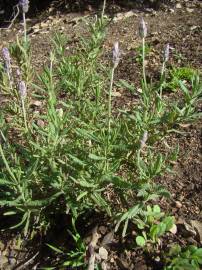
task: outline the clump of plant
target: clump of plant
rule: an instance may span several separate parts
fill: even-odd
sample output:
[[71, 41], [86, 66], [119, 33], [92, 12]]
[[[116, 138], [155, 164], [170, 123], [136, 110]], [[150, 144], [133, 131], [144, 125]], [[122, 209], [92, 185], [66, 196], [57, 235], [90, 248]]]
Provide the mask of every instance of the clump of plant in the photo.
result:
[[[194, 73], [191, 86], [185, 85], [183, 81], [179, 80], [179, 85], [184, 99], [171, 102], [164, 98], [163, 87], [165, 76], [166, 65], [169, 60], [169, 45], [166, 46], [160, 81], [158, 87], [148, 84], [146, 77], [145, 47], [147, 34], [147, 26], [142, 18], [140, 25], [140, 35], [142, 39], [142, 89], [139, 93], [139, 104], [130, 110], [121, 110], [113, 106], [114, 97], [113, 92], [116, 73], [121, 57], [119, 43], [115, 42], [112, 54], [112, 60], [109, 66], [103, 67], [101, 57], [106, 27], [108, 20], [103, 16], [97, 19], [90, 27], [90, 36], [87, 40], [83, 39], [72, 55], [66, 53], [67, 42], [64, 36], [57, 35], [54, 41], [54, 47], [50, 54], [49, 62], [44, 68], [43, 72], [33, 79], [30, 68], [31, 46], [25, 34], [24, 41], [17, 41], [16, 45], [4, 51], [8, 57], [3, 57], [3, 63], [1, 67], [0, 82], [1, 90], [7, 97], [7, 101], [2, 108], [0, 140], [0, 204], [5, 216], [17, 216], [18, 224], [12, 224], [11, 228], [21, 227], [27, 237], [30, 233], [31, 228], [43, 232], [51, 225], [48, 211], [71, 215], [75, 222], [75, 229], [77, 218], [91, 210], [103, 212], [114, 220], [116, 224], [116, 232], [123, 223], [123, 237], [126, 233], [129, 221], [136, 223], [138, 217], [139, 229], [147, 231], [139, 237], [144, 237], [144, 244], [148, 241], [158, 242], [159, 237], [169, 230], [173, 222], [173, 217], [161, 216], [156, 206], [149, 208], [159, 197], [169, 197], [169, 193], [161, 186], [155, 183], [155, 178], [171, 170], [173, 161], [177, 159], [178, 147], [174, 146], [169, 147], [166, 141], [170, 134], [179, 131], [179, 124], [197, 119], [199, 115], [196, 107], [201, 93], [201, 83], [198, 75]], [[13, 67], [11, 62], [15, 59], [19, 69]], [[153, 219], [157, 214], [157, 223]]]
[[163, 270], [199, 270], [202, 264], [202, 248], [198, 248], [195, 246], [191, 245], [184, 248], [182, 248], [178, 245], [174, 245], [170, 248], [169, 252], [166, 257], [166, 265]]
[[179, 81], [183, 81], [183, 83], [187, 84], [191, 84], [193, 79], [197, 74], [197, 71], [192, 68], [188, 67], [173, 67], [169, 72], [169, 78], [167, 82], [165, 82], [164, 87], [166, 89], [168, 89], [174, 91], [178, 90], [179, 86]]
[[146, 211], [141, 212], [141, 218], [137, 220], [137, 226], [138, 228], [142, 233], [136, 237], [136, 242], [138, 246], [143, 247], [149, 244], [153, 247], [154, 244], [159, 245], [160, 243], [160, 237], [161, 237], [167, 232], [168, 232], [175, 226], [174, 221], [174, 217], [170, 216], [166, 216], [165, 213], [163, 213], [158, 205], [154, 205], [152, 208], [149, 204], [146, 209]]

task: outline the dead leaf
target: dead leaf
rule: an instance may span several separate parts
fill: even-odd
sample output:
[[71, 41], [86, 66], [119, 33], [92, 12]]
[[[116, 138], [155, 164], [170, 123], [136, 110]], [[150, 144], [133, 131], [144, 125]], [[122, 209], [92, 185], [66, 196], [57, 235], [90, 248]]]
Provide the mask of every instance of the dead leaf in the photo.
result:
[[101, 243], [102, 246], [105, 246], [109, 244], [113, 241], [114, 237], [114, 230], [112, 230], [112, 231], [105, 235]]
[[42, 104], [42, 102], [38, 100], [33, 100], [30, 105], [35, 105], [33, 106], [40, 107]]
[[179, 124], [180, 127], [185, 128], [191, 127], [189, 126], [192, 124]]
[[112, 96], [115, 97], [120, 97], [122, 94], [119, 92], [114, 91], [113, 93], [112, 91]]

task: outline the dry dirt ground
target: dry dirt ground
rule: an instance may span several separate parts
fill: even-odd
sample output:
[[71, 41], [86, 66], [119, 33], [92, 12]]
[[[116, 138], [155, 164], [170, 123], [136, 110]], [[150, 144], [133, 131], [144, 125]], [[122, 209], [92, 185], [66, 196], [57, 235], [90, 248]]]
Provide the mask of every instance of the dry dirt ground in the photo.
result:
[[[126, 6], [119, 6], [110, 1], [107, 11], [114, 18], [110, 24], [108, 29], [106, 41], [104, 45], [104, 59], [109, 59], [111, 55], [111, 51], [114, 41], [119, 40], [122, 51], [122, 59], [116, 75], [116, 79], [125, 79], [135, 84], [138, 89], [141, 70], [137, 58], [138, 56], [137, 49], [140, 45], [140, 40], [138, 36], [138, 24], [141, 17], [143, 16], [148, 26], [148, 36], [147, 41], [151, 48], [148, 58], [147, 68], [150, 80], [155, 81], [159, 70], [162, 52], [166, 43], [169, 43], [173, 49], [171, 54], [170, 65], [187, 66], [197, 69], [201, 71], [202, 49], [201, 51], [202, 25], [202, 3], [198, 0], [183, 0], [181, 1], [172, 1], [171, 5], [161, 5], [157, 8], [142, 5]], [[175, 215], [178, 224], [179, 233], [172, 239], [165, 239], [164, 248], [171, 242], [189, 243], [201, 246], [202, 237], [201, 229], [197, 229], [197, 234], [190, 233], [183, 229], [183, 226], [192, 221], [197, 221], [202, 227], [202, 210], [201, 145], [201, 123], [200, 121], [195, 124], [184, 127], [184, 134], [182, 135], [173, 137], [173, 140], [180, 143], [180, 156], [174, 167], [175, 174], [171, 175], [167, 175], [157, 180], [166, 186], [173, 196], [173, 200], [171, 204], [161, 203], [164, 208]], [[91, 20], [97, 11], [93, 5], [87, 4], [83, 10], [70, 12], [62, 6], [56, 6], [53, 3], [47, 10], [35, 16], [32, 14], [28, 21], [28, 31], [33, 50], [33, 65], [39, 70], [47, 60], [49, 56], [51, 45], [51, 35], [59, 31], [66, 34], [71, 42], [69, 43], [70, 49], [78, 42], [80, 35], [86, 35], [86, 28], [85, 23], [81, 20], [84, 16], [87, 21]], [[162, 269], [162, 265], [156, 260], [151, 261], [151, 258], [146, 258], [138, 249], [133, 252], [126, 249], [130, 244], [130, 239], [123, 242], [117, 237], [114, 244], [109, 249], [108, 269], [138, 269], [136, 270]], [[22, 35], [22, 26], [18, 21], [9, 29], [0, 29], [0, 49], [16, 39], [16, 34]], [[121, 91], [119, 96], [114, 103], [114, 106], [124, 107], [133, 104], [134, 97], [131, 93]], [[41, 248], [36, 244], [37, 259], [46, 262], [50, 254], [44, 250], [44, 244]], [[2, 234], [1, 244], [0, 248], [5, 252], [8, 248], [12, 252], [12, 242], [4, 243]], [[110, 226], [105, 226], [107, 221], [95, 217], [95, 221], [100, 225], [108, 227], [104, 233], [110, 230]], [[2, 269], [22, 269], [24, 268], [12, 268], [12, 260], [10, 260], [11, 266], [6, 262]], [[54, 243], [54, 237], [49, 235], [45, 240]], [[40, 263], [35, 268], [27, 265], [24, 269], [40, 269]], [[52, 234], [58, 234], [58, 228], [56, 228]], [[67, 240], [62, 243], [68, 245]], [[67, 237], [63, 234], [62, 238]]]

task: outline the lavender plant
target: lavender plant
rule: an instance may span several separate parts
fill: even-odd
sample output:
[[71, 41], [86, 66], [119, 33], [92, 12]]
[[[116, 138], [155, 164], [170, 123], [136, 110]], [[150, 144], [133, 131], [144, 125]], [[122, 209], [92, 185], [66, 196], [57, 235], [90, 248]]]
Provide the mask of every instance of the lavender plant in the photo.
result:
[[[24, 226], [26, 235], [32, 223], [42, 229], [43, 220], [48, 220], [47, 208], [51, 208], [55, 211], [69, 213], [75, 220], [89, 210], [103, 211], [117, 222], [116, 230], [123, 224], [123, 235], [125, 235], [129, 222], [134, 221], [137, 215], [141, 216], [142, 209], [149, 203], [151, 204], [160, 197], [168, 195], [165, 189], [154, 182], [156, 178], [172, 168], [172, 161], [177, 158], [177, 149], [171, 149], [172, 151], [166, 154], [158, 149], [157, 144], [163, 144], [169, 134], [175, 130], [177, 124], [195, 119], [199, 116], [196, 107], [201, 91], [201, 84], [198, 76], [193, 77], [191, 91], [182, 81], [178, 82], [185, 97], [184, 103], [165, 103], [160, 86], [156, 89], [146, 81], [145, 58], [145, 45], [147, 33], [146, 23], [142, 20], [140, 26], [140, 33], [142, 40], [142, 66], [143, 88], [139, 96], [139, 104], [130, 111], [122, 111], [117, 108], [113, 107], [112, 97], [115, 71], [119, 68], [120, 54], [119, 42], [114, 43], [112, 59], [112, 66], [103, 68], [100, 60], [107, 22], [103, 16], [90, 26], [91, 37], [87, 39], [82, 39], [79, 47], [74, 49], [74, 54], [69, 56], [66, 52], [66, 39], [62, 36], [57, 35], [54, 40], [54, 48], [50, 55], [50, 60], [48, 65], [38, 77], [39, 81], [32, 83], [31, 60], [30, 46], [25, 48], [20, 40], [11, 49], [11, 53], [16, 59], [20, 69], [15, 85], [20, 99], [14, 101], [18, 104], [12, 125], [2, 121], [0, 153], [1, 180], [0, 205], [9, 207], [9, 211], [5, 210], [5, 214], [15, 214], [22, 219], [16, 226]], [[36, 114], [30, 105], [28, 98], [29, 94], [42, 104]], [[168, 46], [164, 59], [164, 71], [168, 60]], [[118, 205], [114, 206], [114, 197], [119, 201]], [[22, 132], [22, 127], [25, 128], [26, 132]], [[9, 115], [6, 109], [4, 115]]]
[[27, 31], [26, 27], [27, 29], [26, 24], [26, 13], [28, 12], [29, 8], [29, 0], [19, 0], [19, 4], [18, 4], [21, 8], [23, 16], [23, 20], [24, 32], [24, 41], [26, 45], [27, 42]]

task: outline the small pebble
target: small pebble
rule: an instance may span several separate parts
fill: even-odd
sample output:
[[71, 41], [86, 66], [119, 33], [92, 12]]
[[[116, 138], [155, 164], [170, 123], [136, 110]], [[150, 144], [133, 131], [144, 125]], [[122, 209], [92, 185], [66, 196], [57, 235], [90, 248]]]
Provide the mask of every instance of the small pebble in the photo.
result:
[[182, 203], [178, 201], [175, 202], [177, 208], [181, 208], [182, 207]]

